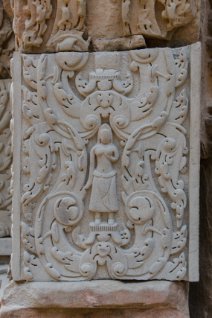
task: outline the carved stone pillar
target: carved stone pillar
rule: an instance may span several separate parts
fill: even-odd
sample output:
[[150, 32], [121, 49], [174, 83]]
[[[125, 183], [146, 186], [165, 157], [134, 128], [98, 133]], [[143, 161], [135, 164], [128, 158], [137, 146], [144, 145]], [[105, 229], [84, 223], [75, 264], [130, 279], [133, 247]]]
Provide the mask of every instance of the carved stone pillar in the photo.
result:
[[11, 83], [10, 74], [10, 59], [14, 50], [14, 38], [12, 28], [12, 23], [10, 14], [3, 6], [2, 0], [0, 3], [0, 304], [3, 290], [7, 280], [7, 274], [10, 254], [12, 249], [11, 238], [11, 210], [12, 196], [10, 192], [11, 171], [12, 155], [11, 142], [10, 121], [11, 117], [10, 88]]
[[153, 317], [156, 313], [160, 317], [189, 317], [187, 298], [187, 281], [198, 281], [198, 221], [200, 109], [200, 93], [201, 55], [199, 43], [179, 48], [142, 48], [161, 40], [161, 45], [175, 43], [182, 37], [181, 44], [190, 42], [180, 32], [186, 27], [193, 26], [195, 41], [198, 37], [199, 1], [145, 1], [115, 0], [101, 1], [33, 0], [20, 0], [13, 3], [14, 18], [13, 22], [17, 48], [12, 64], [13, 81], [12, 90], [13, 118], [13, 224], [12, 281], [4, 293], [1, 317], [65, 317], [71, 313], [73, 317], [86, 317], [91, 314], [95, 317]]

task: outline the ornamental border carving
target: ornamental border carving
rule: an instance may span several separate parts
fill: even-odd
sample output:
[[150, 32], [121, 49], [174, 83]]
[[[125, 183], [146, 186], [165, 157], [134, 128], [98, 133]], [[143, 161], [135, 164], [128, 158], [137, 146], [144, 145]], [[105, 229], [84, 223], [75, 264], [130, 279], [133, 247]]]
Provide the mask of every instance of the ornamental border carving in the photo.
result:
[[[118, 53], [65, 53], [34, 55], [15, 54], [13, 64], [14, 81], [13, 86], [13, 137], [14, 153], [13, 176], [13, 238], [12, 271], [14, 280], [74, 281], [96, 279], [129, 279], [146, 280], [157, 279], [198, 281], [198, 238], [199, 141], [200, 89], [200, 44], [195, 44], [188, 47], [176, 49], [149, 49]], [[22, 81], [18, 80], [22, 73]]]

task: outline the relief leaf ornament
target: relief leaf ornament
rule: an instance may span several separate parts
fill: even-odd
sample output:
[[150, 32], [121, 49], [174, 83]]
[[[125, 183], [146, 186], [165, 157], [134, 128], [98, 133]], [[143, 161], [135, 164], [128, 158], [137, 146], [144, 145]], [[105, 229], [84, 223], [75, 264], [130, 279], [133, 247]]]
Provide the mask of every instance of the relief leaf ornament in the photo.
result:
[[44, 280], [71, 281], [98, 279], [134, 279], [138, 280], [159, 279], [179, 280], [187, 279], [187, 230], [186, 219], [188, 215], [187, 196], [188, 175], [186, 170], [188, 151], [187, 147], [188, 139], [186, 133], [189, 122], [188, 114], [189, 110], [189, 48], [175, 49], [152, 49], [115, 53], [71, 53], [63, 52], [49, 55], [45, 54], [28, 57], [21, 55], [23, 67], [22, 96], [22, 137], [23, 141], [22, 164], [22, 233], [22, 250], [26, 252], [25, 259], [25, 278], [37, 280], [38, 274], [33, 262], [41, 269]]
[[[197, 25], [199, 6], [196, 0], [140, 0], [134, 1], [128, 0], [124, 0], [108, 2], [103, 3], [100, 1], [95, 2], [86, 0], [24, 0], [14, 1], [10, 1], [14, 16], [13, 27], [16, 39], [17, 46], [24, 52], [64, 52], [71, 51], [86, 52], [90, 50], [103, 51], [111, 51], [133, 49], [142, 47], [146, 47], [146, 40], [163, 39], [168, 41], [172, 38], [177, 41], [176, 30], [189, 24], [195, 29], [194, 34], [199, 32]], [[99, 13], [104, 15], [105, 11], [108, 15], [103, 22], [99, 17]], [[182, 36], [183, 30], [179, 30]], [[4, 38], [6, 32], [2, 32]]]
[[26, 6], [22, 9], [25, 11], [27, 18], [25, 22], [25, 29], [23, 33], [23, 39], [24, 47], [27, 49], [33, 47], [38, 47], [42, 44], [43, 40], [43, 35], [45, 34], [47, 27], [47, 22], [50, 18], [51, 17], [52, 9], [51, 0], [28, 0]]

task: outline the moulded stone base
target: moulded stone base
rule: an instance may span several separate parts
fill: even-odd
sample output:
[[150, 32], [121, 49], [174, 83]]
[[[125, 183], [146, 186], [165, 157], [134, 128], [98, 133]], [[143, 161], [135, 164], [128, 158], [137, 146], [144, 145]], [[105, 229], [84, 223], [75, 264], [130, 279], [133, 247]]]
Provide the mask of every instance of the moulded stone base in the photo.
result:
[[38, 318], [64, 318], [68, 317], [77, 318], [86, 318], [90, 317], [95, 318], [114, 318], [149, 318], [157, 316], [157, 318], [189, 318], [187, 295], [187, 283], [177, 283], [162, 281], [127, 283], [116, 281], [90, 281], [92, 282], [64, 283], [63, 284], [54, 282], [46, 283], [31, 283], [19, 284], [11, 283], [5, 290], [2, 301], [1, 318]]

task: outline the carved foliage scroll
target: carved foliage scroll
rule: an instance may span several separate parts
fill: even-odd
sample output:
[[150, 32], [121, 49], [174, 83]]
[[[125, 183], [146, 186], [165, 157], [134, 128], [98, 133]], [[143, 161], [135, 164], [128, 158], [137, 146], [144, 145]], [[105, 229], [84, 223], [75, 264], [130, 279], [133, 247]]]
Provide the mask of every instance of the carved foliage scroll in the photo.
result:
[[[190, 47], [178, 49], [154, 49], [117, 53], [65, 53], [34, 55], [21, 55], [22, 79], [21, 93], [22, 95], [21, 110], [15, 105], [14, 112], [22, 112], [22, 131], [14, 131], [14, 136], [21, 133], [22, 139], [21, 147], [18, 151], [21, 157], [20, 210], [20, 231], [21, 251], [14, 264], [19, 262], [21, 274], [17, 279], [32, 280], [44, 280], [71, 281], [95, 279], [146, 280], [153, 279], [184, 280], [188, 279], [188, 248], [189, 230], [188, 181], [189, 137], [190, 79], [189, 75]], [[14, 202], [14, 209], [19, 202]]]
[[[25, 52], [46, 51], [88, 51], [89, 48], [96, 50], [126, 49], [145, 46], [145, 38], [157, 38], [169, 40], [173, 35], [174, 31], [178, 28], [186, 25], [193, 20], [198, 19], [198, 12], [199, 2], [195, 0], [133, 0], [108, 1], [100, 0], [75, 0], [71, 1], [67, 0], [22, 0], [18, 1], [14, 1], [14, 30], [16, 35], [17, 45], [21, 47]], [[194, 33], [198, 31], [194, 24]]]

